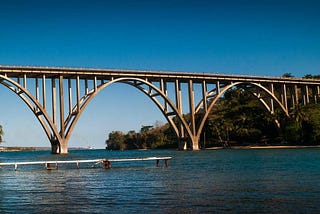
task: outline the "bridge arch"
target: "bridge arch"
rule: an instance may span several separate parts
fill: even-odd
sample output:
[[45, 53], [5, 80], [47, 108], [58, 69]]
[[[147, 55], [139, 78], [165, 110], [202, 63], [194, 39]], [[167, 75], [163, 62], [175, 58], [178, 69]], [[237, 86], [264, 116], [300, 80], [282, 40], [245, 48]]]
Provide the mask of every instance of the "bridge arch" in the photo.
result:
[[[200, 139], [200, 136], [205, 123], [208, 117], [214, 106], [217, 102], [225, 93], [227, 91], [233, 87], [237, 86], [246, 85], [251, 85], [263, 90], [265, 92], [266, 92], [270, 99], [273, 99], [283, 112], [288, 116], [289, 116], [288, 110], [285, 107], [273, 93], [265, 87], [260, 84], [252, 82], [253, 83], [243, 82], [236, 82], [228, 85], [223, 88], [217, 96], [213, 99], [208, 108], [208, 109], [201, 119], [197, 134], [197, 138]], [[253, 94], [263, 105], [266, 109], [267, 110], [272, 114], [274, 113], [272, 107], [268, 106], [268, 105], [264, 100], [263, 98], [259, 97], [259, 95], [253, 93]], [[202, 101], [197, 105], [200, 106]], [[209, 94], [211, 93], [213, 92], [209, 92]]]
[[34, 114], [40, 123], [52, 145], [52, 147], [54, 147], [58, 146], [58, 142], [62, 140], [56, 127], [53, 123], [49, 116], [47, 112], [39, 102], [39, 101], [35, 99], [33, 95], [24, 87], [10, 78], [6, 77], [7, 76], [0, 75], [0, 83], [9, 89], [22, 99], [24, 102]]
[[[96, 95], [109, 86], [115, 83], [123, 83], [132, 86], [148, 96], [159, 109], [173, 129], [179, 140], [180, 134], [181, 136], [180, 130], [181, 131], [177, 125], [172, 118], [172, 116], [176, 116], [179, 120], [181, 124], [186, 131], [188, 136], [191, 137], [192, 135], [189, 127], [183, 116], [174, 104], [165, 93], [165, 92], [160, 89], [156, 86], [146, 80], [139, 78], [130, 78], [123, 77], [119, 78], [116, 78], [106, 83], [99, 85], [96, 90], [92, 89], [85, 95], [80, 99], [80, 110], [73, 119], [69, 116], [65, 123], [68, 128], [66, 131], [66, 142], [70, 139], [74, 128], [81, 115], [90, 102], [93, 100]], [[169, 113], [166, 111], [166, 107], [162, 105], [160, 101], [155, 98], [160, 97], [165, 100], [163, 101], [168, 104], [173, 111]], [[77, 104], [73, 108], [73, 112], [77, 108]], [[149, 89], [144, 88], [143, 86], [149, 87]], [[84, 98], [88, 96], [88, 98]], [[154, 92], [151, 91], [154, 90]]]
[[[28, 67], [0, 66], [0, 83], [16, 93], [27, 105], [38, 119], [51, 143], [53, 153], [68, 153], [67, 145], [75, 125], [85, 108], [96, 95], [103, 89], [116, 82], [128, 84], [136, 88], [145, 94], [156, 104], [180, 139], [179, 149], [184, 149], [187, 141], [190, 149], [198, 150], [200, 135], [207, 117], [219, 98], [230, 88], [239, 85], [252, 85], [256, 91], [251, 92], [260, 100], [269, 112], [274, 112], [274, 105], [279, 106], [288, 115], [289, 104], [293, 107], [298, 104], [306, 105], [312, 102], [317, 103], [320, 98], [320, 81], [315, 79], [308, 79], [273, 77], [265, 77], [242, 75], [231, 75], [207, 73], [195, 73], [160, 71], [125, 70], [117, 69], [98, 69], [76, 68], [46, 67]], [[36, 90], [27, 90], [27, 80], [33, 81]], [[190, 116], [188, 118], [183, 114], [184, 104], [188, 104], [189, 110], [185, 113]], [[195, 106], [195, 99], [202, 95], [202, 101]], [[201, 85], [202, 89], [196, 88], [197, 94], [194, 87]], [[47, 96], [53, 100], [46, 102]], [[173, 83], [175, 88], [170, 88]], [[76, 99], [71, 95], [76, 94]]]

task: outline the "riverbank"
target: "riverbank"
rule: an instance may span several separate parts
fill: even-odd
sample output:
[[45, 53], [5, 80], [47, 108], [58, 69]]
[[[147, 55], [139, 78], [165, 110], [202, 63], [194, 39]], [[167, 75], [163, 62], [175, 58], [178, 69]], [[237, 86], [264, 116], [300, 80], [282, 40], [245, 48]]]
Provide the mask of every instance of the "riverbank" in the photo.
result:
[[[211, 147], [203, 149], [205, 150], [211, 150], [230, 149], [288, 149], [307, 148], [320, 148], [320, 145], [306, 146], [261, 146], [251, 145], [253, 146], [233, 146], [229, 148], [221, 147]], [[0, 147], [0, 152], [10, 152], [29, 151], [49, 151], [52, 149], [49, 147]], [[85, 150], [88, 148], [69, 148], [69, 150]], [[140, 151], [144, 150], [148, 150], [146, 149], [139, 149]], [[153, 149], [156, 150], [158, 149]]]
[[[18, 152], [22, 151], [20, 152], [27, 151], [51, 151], [51, 147], [1, 147], [0, 145], [0, 152]], [[68, 149], [71, 150], [92, 150], [92, 148], [81, 148], [83, 147], [76, 148], [72, 147]]]
[[25, 151], [34, 151], [41, 150], [45, 150], [44, 148], [42, 149], [34, 147], [0, 147], [0, 152], [10, 152]]
[[210, 150], [225, 149], [288, 149], [305, 148], [320, 148], [320, 145], [303, 146], [294, 146], [290, 145], [292, 146], [233, 146], [229, 148], [221, 147], [214, 147], [206, 148], [206, 150]]

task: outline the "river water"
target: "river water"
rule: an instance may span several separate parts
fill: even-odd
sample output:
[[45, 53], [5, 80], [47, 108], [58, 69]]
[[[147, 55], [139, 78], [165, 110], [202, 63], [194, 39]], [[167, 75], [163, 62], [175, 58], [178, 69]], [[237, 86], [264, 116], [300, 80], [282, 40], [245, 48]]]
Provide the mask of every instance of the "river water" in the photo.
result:
[[206, 150], [194, 152], [185, 152], [170, 150], [125, 151], [87, 150], [88, 151], [75, 150], [64, 156], [56, 155], [51, 155], [49, 151], [0, 153], [0, 162], [51, 160], [66, 160], [110, 158], [148, 157], [161, 156], [172, 156], [167, 169], [161, 161], [161, 166], [157, 167], [154, 161], [112, 163], [112, 169], [105, 170], [100, 167], [91, 168], [92, 164], [82, 164], [79, 169], [72, 165], [61, 165], [59, 170], [46, 170], [41, 166], [20, 166], [16, 172], [10, 167], [0, 168], [0, 213], [118, 213], [267, 213], [320, 213], [320, 149], [229, 149], [227, 150]]

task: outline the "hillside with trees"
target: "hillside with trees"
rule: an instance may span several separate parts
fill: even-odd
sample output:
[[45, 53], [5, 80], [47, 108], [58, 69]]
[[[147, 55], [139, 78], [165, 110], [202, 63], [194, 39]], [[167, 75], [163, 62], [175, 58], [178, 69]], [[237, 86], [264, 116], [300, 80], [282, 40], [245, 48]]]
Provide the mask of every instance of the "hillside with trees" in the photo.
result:
[[[266, 110], [260, 101], [258, 101], [250, 91], [250, 86], [243, 86], [230, 89], [221, 98], [210, 114], [202, 131], [200, 142], [200, 148], [217, 147], [215, 146], [226, 147], [256, 145], [316, 145], [320, 144], [320, 104], [310, 104], [306, 106], [298, 105], [291, 109], [288, 118], [283, 112], [279, 110], [272, 114]], [[178, 148], [178, 141], [169, 124], [161, 124], [157, 121], [154, 126], [142, 126], [140, 132], [130, 131], [126, 134], [120, 131], [114, 131], [108, 134], [108, 138], [106, 142], [108, 149], [144, 149], [167, 148]], [[314, 75], [307, 74], [302, 78], [310, 78], [319, 79], [320, 75]], [[292, 78], [291, 73], [286, 73], [281, 77]]]

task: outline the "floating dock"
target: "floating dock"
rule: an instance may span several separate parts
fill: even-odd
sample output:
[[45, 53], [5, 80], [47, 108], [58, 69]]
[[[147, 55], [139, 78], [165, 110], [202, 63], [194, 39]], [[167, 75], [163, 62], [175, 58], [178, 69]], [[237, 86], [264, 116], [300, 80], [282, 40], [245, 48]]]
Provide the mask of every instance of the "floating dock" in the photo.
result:
[[145, 158], [127, 158], [107, 159], [106, 158], [102, 159], [80, 160], [74, 160], [58, 161], [60, 160], [54, 161], [44, 161], [24, 162], [16, 162], [0, 163], [0, 168], [3, 166], [13, 166], [15, 171], [16, 170], [18, 169], [18, 166], [25, 165], [44, 165], [44, 169], [51, 170], [58, 169], [60, 164], [75, 164], [76, 168], [79, 169], [81, 163], [94, 163], [94, 165], [102, 164], [103, 169], [110, 169], [111, 167], [111, 163], [114, 162], [121, 162], [142, 161], [150, 161], [155, 160], [156, 162], [156, 166], [159, 167], [160, 165], [160, 160], [164, 161], [166, 167], [168, 167], [168, 161], [173, 158], [171, 157], [147, 157]]

